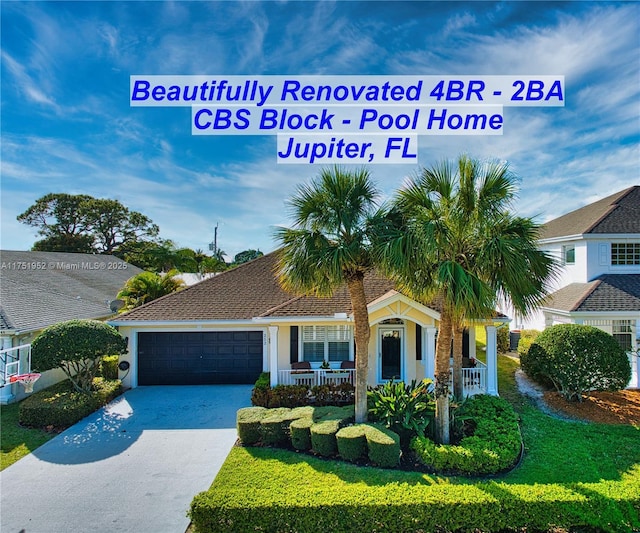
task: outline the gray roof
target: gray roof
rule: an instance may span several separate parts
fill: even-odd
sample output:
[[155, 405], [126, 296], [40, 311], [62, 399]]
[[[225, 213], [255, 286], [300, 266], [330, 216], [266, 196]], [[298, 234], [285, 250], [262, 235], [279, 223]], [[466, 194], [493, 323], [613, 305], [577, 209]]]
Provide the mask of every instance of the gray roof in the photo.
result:
[[543, 307], [572, 312], [624, 312], [633, 311], [640, 312], [640, 274], [605, 274], [588, 283], [573, 283], [549, 295]]
[[624, 190], [559, 217], [544, 224], [540, 233], [540, 239], [547, 239], [572, 235], [593, 234], [617, 234], [640, 233], [640, 186], [633, 186]]
[[34, 331], [65, 320], [76, 319], [104, 318], [113, 314], [109, 307], [109, 302], [114, 299], [127, 280], [142, 270], [114, 256], [55, 252], [0, 251], [0, 293], [2, 305], [0, 309], [0, 330], [14, 330], [18, 332]]

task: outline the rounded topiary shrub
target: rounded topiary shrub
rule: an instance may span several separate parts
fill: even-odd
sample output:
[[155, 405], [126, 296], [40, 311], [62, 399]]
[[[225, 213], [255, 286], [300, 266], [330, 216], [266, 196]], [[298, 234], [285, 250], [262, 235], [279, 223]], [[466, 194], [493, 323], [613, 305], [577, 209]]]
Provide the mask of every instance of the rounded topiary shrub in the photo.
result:
[[559, 393], [571, 401], [581, 401], [583, 393], [590, 391], [614, 391], [622, 389], [627, 385], [631, 377], [631, 371], [627, 355], [611, 335], [595, 327], [575, 324], [562, 324], [545, 329], [535, 340], [526, 354], [521, 356], [521, 364], [524, 371], [533, 379], [539, 382], [550, 381]]

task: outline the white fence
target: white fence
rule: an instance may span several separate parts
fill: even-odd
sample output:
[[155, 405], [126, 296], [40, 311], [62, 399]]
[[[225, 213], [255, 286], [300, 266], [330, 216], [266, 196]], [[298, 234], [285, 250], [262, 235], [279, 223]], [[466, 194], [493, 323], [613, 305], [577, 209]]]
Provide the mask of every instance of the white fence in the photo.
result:
[[355, 369], [330, 370], [320, 369], [311, 369], [307, 370], [278, 370], [278, 384], [285, 385], [302, 385], [313, 386], [329, 384], [354, 383]]

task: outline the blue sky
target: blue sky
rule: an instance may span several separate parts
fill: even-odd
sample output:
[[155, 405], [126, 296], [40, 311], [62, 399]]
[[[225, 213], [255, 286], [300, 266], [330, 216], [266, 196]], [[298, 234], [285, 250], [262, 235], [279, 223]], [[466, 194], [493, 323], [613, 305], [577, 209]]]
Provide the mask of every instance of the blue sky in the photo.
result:
[[[206, 249], [219, 222], [219, 245], [230, 256], [247, 248], [273, 250], [272, 227], [288, 223], [284, 200], [321, 169], [315, 165], [276, 165], [276, 136], [191, 136], [189, 108], [130, 108], [129, 103], [129, 75], [565, 75], [566, 106], [562, 108], [505, 108], [505, 130], [502, 136], [433, 136], [420, 138], [419, 165], [424, 166], [461, 154], [506, 160], [522, 180], [516, 210], [541, 222], [640, 182], [640, 2], [221, 2], [1, 2], [2, 20], [1, 249], [28, 250], [36, 239], [35, 230], [16, 221], [16, 217], [46, 192], [63, 192], [119, 199], [126, 207], [143, 212], [161, 227], [161, 236], [184, 246]], [[421, 167], [402, 165], [372, 165], [372, 175], [386, 198]]]

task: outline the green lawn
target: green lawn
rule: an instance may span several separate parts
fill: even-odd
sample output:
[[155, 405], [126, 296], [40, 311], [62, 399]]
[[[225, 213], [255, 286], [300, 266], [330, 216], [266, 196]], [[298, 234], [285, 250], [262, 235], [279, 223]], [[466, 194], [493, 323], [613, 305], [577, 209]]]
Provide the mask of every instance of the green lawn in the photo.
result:
[[640, 528], [640, 428], [566, 422], [544, 415], [517, 392], [513, 375], [518, 361], [500, 356], [500, 394], [511, 402], [521, 416], [526, 451], [520, 466], [510, 473], [493, 479], [475, 480], [372, 468], [360, 468], [343, 462], [323, 460], [292, 452], [263, 448], [234, 448], [209, 491], [196, 498], [194, 510], [208, 517], [199, 531], [223, 531], [222, 523], [235, 531], [250, 531], [255, 520], [260, 519], [260, 531], [304, 531], [314, 523], [317, 530], [354, 531], [361, 529], [387, 531], [431, 531], [442, 525], [452, 530], [477, 528], [493, 531], [516, 526], [529, 526], [528, 532], [558, 526], [589, 525], [601, 531], [629, 531]]
[[1, 446], [0, 455], [0, 470], [4, 469], [31, 452], [55, 436], [55, 434], [46, 432], [39, 429], [32, 429], [21, 427], [18, 423], [18, 413], [19, 403], [0, 406], [0, 442]]

